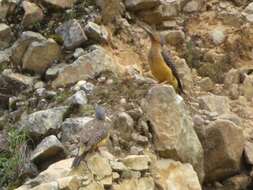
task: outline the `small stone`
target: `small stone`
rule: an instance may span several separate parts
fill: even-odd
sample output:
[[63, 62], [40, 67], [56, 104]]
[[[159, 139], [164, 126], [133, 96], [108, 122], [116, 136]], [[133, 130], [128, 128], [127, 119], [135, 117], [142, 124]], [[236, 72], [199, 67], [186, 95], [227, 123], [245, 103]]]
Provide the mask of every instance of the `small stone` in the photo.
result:
[[193, 119], [194, 125], [201, 126], [204, 124], [204, 119], [199, 115], [194, 115]]
[[108, 37], [109, 35], [105, 27], [97, 25], [97, 24], [92, 22], [88, 22], [84, 29], [85, 31], [86, 36], [87, 34], [88, 39], [99, 42], [104, 42], [108, 41]]
[[185, 33], [183, 31], [179, 30], [171, 30], [167, 31], [160, 33], [165, 36], [164, 37], [167, 43], [171, 44], [169, 45], [177, 46], [181, 46], [185, 41]]
[[119, 172], [124, 171], [128, 169], [122, 162], [116, 161], [110, 161], [110, 164], [113, 171], [115, 171]]
[[85, 52], [83, 48], [76, 48], [74, 54], [73, 55], [75, 59], [76, 59], [85, 54]]
[[120, 104], [125, 105], [127, 102], [128, 101], [124, 98], [121, 98], [120, 100]]
[[56, 157], [63, 158], [61, 157], [65, 156], [65, 150], [63, 146], [56, 136], [52, 135], [51, 135], [42, 140], [41, 142], [35, 149], [32, 153], [31, 158], [32, 161], [38, 164], [49, 160], [53, 158], [54, 160]]
[[44, 82], [40, 81], [36, 82], [34, 85], [34, 89], [44, 88], [46, 85]]
[[46, 89], [44, 88], [38, 88], [40, 89], [36, 89], [35, 94], [36, 92], [36, 95], [40, 97], [44, 97], [46, 93]]
[[218, 28], [214, 29], [212, 32], [211, 30], [210, 36], [212, 40], [215, 45], [219, 45], [223, 43], [226, 37], [223, 30]]
[[131, 117], [130, 115], [125, 112], [120, 112], [122, 113], [117, 114], [116, 118], [114, 122], [114, 127], [119, 135], [121, 137], [126, 140], [131, 140], [131, 136], [133, 131], [134, 125], [134, 121]]
[[212, 80], [208, 77], [204, 77], [206, 78], [202, 78], [198, 83], [200, 87], [203, 91], [210, 91], [214, 89], [214, 84]]
[[77, 20], [73, 19], [66, 22], [62, 25], [57, 28], [55, 32], [63, 38], [64, 42], [64, 47], [67, 49], [73, 49], [77, 48], [86, 41], [87, 41], [87, 37], [80, 24]]
[[141, 171], [149, 169], [149, 165], [151, 161], [151, 160], [148, 156], [144, 155], [132, 155], [128, 156], [121, 161], [129, 168], [136, 171]]
[[126, 179], [136, 178], [140, 178], [141, 176], [141, 172], [139, 171], [125, 170], [123, 172], [122, 170], [121, 178]]
[[148, 142], [149, 142], [147, 137], [145, 136], [140, 135], [137, 133], [133, 133], [132, 135], [132, 139], [138, 143], [144, 145], [148, 144]]
[[81, 90], [77, 92], [74, 94], [74, 95], [69, 98], [68, 97], [67, 103], [68, 101], [70, 105], [77, 106], [85, 106], [83, 105], [87, 104], [88, 100], [85, 92]]
[[25, 27], [27, 27], [34, 24], [39, 22], [42, 21], [44, 16], [42, 11], [40, 7], [33, 3], [28, 1], [24, 1], [22, 2], [22, 6], [24, 9], [25, 13], [22, 21], [22, 25]]
[[113, 172], [112, 175], [113, 180], [116, 180], [120, 178], [120, 177], [119, 173], [115, 172]]
[[144, 149], [142, 147], [132, 146], [131, 146], [130, 150], [130, 154], [135, 155], [140, 155], [144, 153]]
[[190, 13], [198, 11], [201, 9], [201, 5], [202, 1], [200, 0], [190, 0], [190, 2], [189, 0], [183, 8], [184, 12]]

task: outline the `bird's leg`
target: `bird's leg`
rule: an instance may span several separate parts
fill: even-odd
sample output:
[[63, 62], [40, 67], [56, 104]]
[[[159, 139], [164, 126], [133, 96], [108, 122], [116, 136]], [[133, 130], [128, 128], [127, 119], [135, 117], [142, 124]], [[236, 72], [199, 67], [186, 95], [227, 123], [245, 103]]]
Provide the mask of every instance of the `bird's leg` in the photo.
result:
[[168, 81], [164, 81], [162, 82], [158, 83], [161, 85], [168, 84]]

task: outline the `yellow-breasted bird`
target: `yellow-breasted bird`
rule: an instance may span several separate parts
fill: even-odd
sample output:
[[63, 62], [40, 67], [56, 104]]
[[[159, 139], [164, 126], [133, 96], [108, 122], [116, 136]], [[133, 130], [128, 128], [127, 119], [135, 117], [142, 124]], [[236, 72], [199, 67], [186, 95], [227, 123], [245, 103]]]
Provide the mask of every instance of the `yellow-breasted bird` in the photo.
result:
[[80, 133], [80, 135], [79, 150], [77, 155], [74, 159], [71, 167], [74, 168], [79, 166], [81, 161], [84, 159], [88, 152], [96, 149], [97, 148], [106, 144], [109, 135], [110, 123], [107, 121], [111, 119], [106, 117], [104, 108], [100, 106], [96, 106], [96, 110], [95, 112], [96, 118], [90, 121], [86, 124], [86, 128], [85, 126]]
[[142, 24], [141, 26], [148, 34], [150, 38], [151, 42], [151, 46], [148, 57], [148, 60], [150, 67], [152, 75], [157, 79], [159, 83], [167, 83], [173, 86], [176, 91], [180, 94], [184, 94], [184, 92], [182, 84], [179, 77], [178, 73], [169, 53], [164, 50], [162, 44], [160, 35], [156, 32], [153, 32], [144, 26]]

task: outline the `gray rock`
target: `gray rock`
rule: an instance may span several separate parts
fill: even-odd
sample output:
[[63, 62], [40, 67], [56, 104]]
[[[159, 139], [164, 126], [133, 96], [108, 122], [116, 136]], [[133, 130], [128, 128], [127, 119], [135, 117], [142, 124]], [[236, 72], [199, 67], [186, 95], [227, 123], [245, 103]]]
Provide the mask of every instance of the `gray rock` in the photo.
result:
[[43, 139], [40, 143], [31, 154], [31, 159], [34, 163], [39, 164], [40, 164], [53, 158], [54, 160], [56, 157], [63, 158], [61, 157], [65, 156], [65, 148], [57, 138], [56, 136], [52, 135]]
[[57, 28], [55, 32], [63, 38], [64, 42], [64, 47], [67, 49], [74, 49], [80, 47], [86, 40], [87, 42], [87, 38], [85, 34], [85, 33], [80, 24], [77, 20], [73, 19], [66, 22], [62, 25]]
[[64, 69], [67, 65], [68, 64], [60, 63], [62, 64], [58, 64], [51, 66], [53, 67], [48, 68], [45, 74], [46, 80], [52, 80], [56, 78], [60, 72], [64, 70]]
[[142, 104], [142, 108], [145, 112], [147, 118], [150, 122], [153, 129], [153, 136], [154, 140], [155, 148], [159, 155], [166, 158], [171, 158], [185, 162], [191, 163], [198, 174], [200, 181], [204, 180], [204, 167], [203, 163], [204, 159], [203, 150], [200, 142], [195, 132], [193, 127], [193, 123], [189, 113], [187, 111], [184, 103], [182, 97], [176, 94], [172, 86], [163, 85], [151, 88]]
[[23, 60], [23, 69], [26, 70], [41, 74], [45, 72], [48, 67], [53, 64], [54, 61], [59, 59], [61, 54], [60, 49], [60, 48], [56, 42], [52, 39], [48, 39], [47, 41], [39, 42], [32, 42], [24, 55]]
[[121, 73], [121, 69], [120, 65], [116, 62], [114, 60], [111, 56], [105, 49], [100, 46], [95, 45], [90, 48], [91, 51], [80, 57], [73, 63], [64, 68], [62, 72], [59, 73], [57, 78], [53, 81], [52, 85], [54, 88], [64, 86], [75, 83], [81, 80], [85, 80], [89, 78], [93, 78], [98, 74], [104, 71], [110, 71], [116, 75], [122, 74]]
[[191, 0], [187, 2], [183, 8], [183, 11], [189, 13], [196, 12], [200, 10], [202, 6], [203, 2], [203, 0]]
[[83, 48], [76, 48], [74, 54], [73, 55], [75, 59], [76, 57], [76, 59], [85, 54], [85, 52]]
[[85, 94], [91, 94], [95, 87], [92, 83], [85, 81], [81, 80], [83, 81], [76, 82], [78, 83], [72, 88], [74, 91], [78, 91], [82, 90], [83, 91], [87, 93]]
[[109, 34], [108, 33], [105, 27], [97, 25], [97, 24], [92, 22], [88, 22], [84, 29], [85, 31], [85, 33], [89, 39], [95, 41], [100, 42], [104, 42], [108, 41]]
[[205, 161], [204, 160], [205, 168], [205, 175], [206, 173], [205, 181], [209, 182], [217, 180], [221, 180], [227, 177], [237, 173], [240, 169], [240, 164], [244, 146], [244, 138], [243, 134], [242, 129], [233, 123], [227, 120], [217, 120], [212, 122], [207, 126], [198, 129], [197, 132], [203, 147], [204, 151], [204, 155]]
[[80, 107], [78, 106], [83, 106], [88, 103], [88, 100], [85, 92], [81, 90], [81, 91], [76, 92], [74, 95], [69, 98], [68, 98], [67, 102], [71, 105], [76, 106]]
[[67, 119], [63, 122], [61, 127], [62, 131], [61, 141], [65, 143], [66, 142], [76, 142], [76, 136], [78, 136], [83, 127], [85, 127], [86, 124], [94, 118], [88, 117], [83, 117], [81, 118], [69, 118]]
[[157, 0], [126, 0], [125, 2], [126, 8], [132, 11], [146, 10], [149, 9], [153, 8], [161, 3]]
[[230, 113], [230, 108], [229, 101], [228, 97], [224, 96], [220, 96], [211, 94], [212, 95], [206, 95], [199, 97], [200, 108], [203, 109], [207, 110], [211, 112], [217, 112], [219, 114], [223, 114]]
[[14, 38], [11, 28], [7, 25], [3, 23], [0, 23], [0, 50], [3, 49], [4, 49], [10, 46], [10, 44], [13, 40]]
[[27, 116], [20, 121], [20, 127], [27, 131], [32, 138], [36, 138], [47, 135], [48, 134], [54, 133], [59, 130], [60, 127], [62, 122], [63, 122], [64, 116], [67, 110], [67, 107], [57, 107], [51, 109], [39, 111], [31, 114]]

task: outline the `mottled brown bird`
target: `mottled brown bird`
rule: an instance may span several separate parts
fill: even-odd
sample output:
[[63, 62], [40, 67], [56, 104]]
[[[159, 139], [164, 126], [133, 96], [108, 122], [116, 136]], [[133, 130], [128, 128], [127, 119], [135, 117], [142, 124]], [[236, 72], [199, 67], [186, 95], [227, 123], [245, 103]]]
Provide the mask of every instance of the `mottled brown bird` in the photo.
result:
[[160, 35], [156, 32], [153, 32], [146, 27], [142, 26], [141, 26], [148, 34], [150, 38], [151, 42], [151, 46], [148, 57], [148, 60], [150, 67], [152, 75], [157, 79], [159, 83], [167, 83], [173, 86], [176, 91], [180, 94], [184, 94], [183, 87], [179, 77], [178, 73], [169, 53], [167, 52], [163, 49]]
[[100, 106], [96, 106], [96, 118], [92, 120], [87, 123], [85, 129], [84, 127], [80, 133], [80, 137], [79, 148], [78, 154], [73, 161], [72, 165], [72, 169], [79, 166], [81, 161], [84, 159], [88, 152], [94, 150], [99, 147], [105, 145], [107, 141], [109, 135], [110, 123], [108, 122], [109, 118], [106, 117], [104, 108]]

